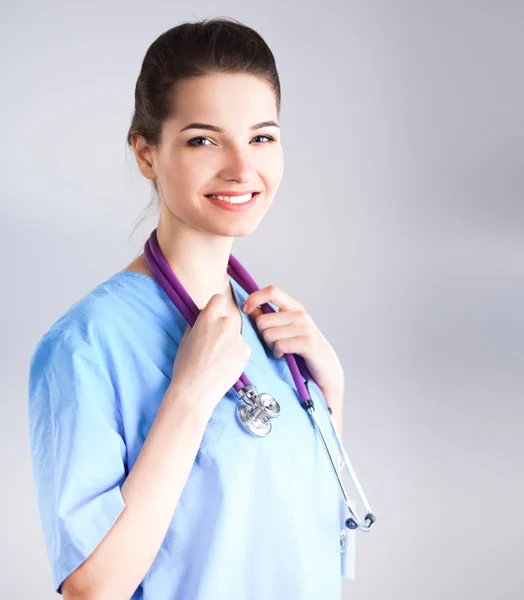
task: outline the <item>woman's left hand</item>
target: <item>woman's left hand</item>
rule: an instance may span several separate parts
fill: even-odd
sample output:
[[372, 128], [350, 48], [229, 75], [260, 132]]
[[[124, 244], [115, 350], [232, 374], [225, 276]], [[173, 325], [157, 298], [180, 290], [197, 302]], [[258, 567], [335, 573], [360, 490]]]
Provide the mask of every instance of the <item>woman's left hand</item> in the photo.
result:
[[[324, 390], [344, 390], [344, 373], [339, 360], [334, 350], [301, 304], [275, 285], [271, 285], [254, 292], [246, 299], [243, 310], [254, 322], [258, 330], [276, 358], [281, 359], [284, 355], [293, 353], [302, 356], [312, 376], [319, 387]], [[268, 301], [279, 308], [279, 312], [265, 313], [258, 307]]]

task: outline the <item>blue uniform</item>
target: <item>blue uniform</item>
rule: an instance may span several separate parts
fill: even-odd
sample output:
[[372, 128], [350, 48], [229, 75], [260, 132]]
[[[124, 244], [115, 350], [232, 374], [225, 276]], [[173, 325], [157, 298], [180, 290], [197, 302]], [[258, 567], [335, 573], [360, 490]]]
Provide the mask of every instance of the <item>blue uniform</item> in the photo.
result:
[[[339, 600], [341, 595], [340, 526], [337, 483], [318, 434], [300, 404], [297, 389], [285, 360], [276, 360], [248, 316], [242, 313], [242, 336], [252, 349], [245, 373], [258, 390], [275, 396], [282, 409], [268, 438], [249, 435], [237, 421], [236, 408], [240, 400], [233, 388], [219, 401], [207, 425], [202, 442], [159, 552], [132, 599], [179, 600]], [[60, 584], [93, 552], [125, 507], [120, 487], [135, 462], [170, 382], [177, 349], [187, 323], [155, 279], [140, 273], [120, 270], [70, 307], [41, 338], [31, 358], [29, 377], [29, 420], [32, 464], [41, 521], [56, 590], [61, 594]], [[330, 432], [329, 415], [319, 387], [312, 381], [309, 386], [323, 430]], [[238, 307], [249, 295], [230, 277]]]

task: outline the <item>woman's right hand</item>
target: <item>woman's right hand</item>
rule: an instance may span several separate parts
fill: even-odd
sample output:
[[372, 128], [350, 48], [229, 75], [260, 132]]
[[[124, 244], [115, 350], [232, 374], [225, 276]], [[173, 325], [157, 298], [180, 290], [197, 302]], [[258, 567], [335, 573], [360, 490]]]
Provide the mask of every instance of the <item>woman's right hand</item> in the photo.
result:
[[243, 339], [240, 333], [235, 327], [236, 319], [229, 315], [225, 295], [215, 294], [201, 311], [192, 328], [188, 325], [180, 342], [173, 366], [173, 373], [170, 387], [178, 390], [178, 396], [188, 402], [190, 408], [207, 412], [209, 416], [222, 397], [236, 383], [248, 362], [251, 354], [251, 348]]

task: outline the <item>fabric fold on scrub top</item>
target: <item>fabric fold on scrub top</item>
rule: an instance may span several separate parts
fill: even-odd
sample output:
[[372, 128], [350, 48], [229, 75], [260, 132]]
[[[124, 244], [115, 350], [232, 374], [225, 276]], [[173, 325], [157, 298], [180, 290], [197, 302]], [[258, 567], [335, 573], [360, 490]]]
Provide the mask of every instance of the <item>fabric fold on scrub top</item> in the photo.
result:
[[[249, 317], [242, 313], [242, 335], [253, 351], [244, 371], [260, 392], [271, 393], [281, 405], [281, 415], [273, 421], [273, 430], [265, 439], [248, 434], [237, 421], [236, 406], [241, 402], [233, 388], [219, 401], [208, 423], [191, 472], [158, 554], [131, 600], [147, 598], [178, 600], [319, 600], [340, 600], [341, 592], [340, 524], [337, 483], [320, 439], [299, 402], [295, 384], [284, 359], [276, 360]], [[155, 279], [140, 273], [120, 270], [71, 306], [39, 340], [30, 362], [28, 399], [31, 457], [40, 516], [55, 589], [61, 594], [61, 583], [94, 551], [126, 506], [119, 488], [136, 461], [171, 379], [178, 344], [188, 324]], [[310, 389], [322, 427], [330, 432], [329, 415], [319, 388], [311, 381]], [[230, 277], [239, 311], [248, 294]]]

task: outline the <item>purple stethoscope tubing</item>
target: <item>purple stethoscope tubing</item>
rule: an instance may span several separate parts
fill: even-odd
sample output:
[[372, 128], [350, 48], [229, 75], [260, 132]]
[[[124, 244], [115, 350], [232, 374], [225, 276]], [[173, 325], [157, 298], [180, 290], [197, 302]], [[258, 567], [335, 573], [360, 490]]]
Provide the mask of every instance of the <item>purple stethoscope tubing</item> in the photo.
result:
[[[313, 379], [304, 360], [300, 355], [290, 354], [283, 354], [288, 365], [296, 385], [301, 405], [308, 413], [319, 434], [325, 449], [329, 457], [332, 468], [337, 479], [346, 506], [352, 516], [346, 519], [345, 524], [350, 530], [359, 528], [363, 531], [370, 531], [376, 519], [371, 511], [370, 507], [331, 419], [329, 419], [332, 433], [343, 461], [343, 465], [347, 468], [353, 483], [366, 509], [366, 515], [363, 521], [358, 518], [351, 506], [337, 467], [335, 459], [324, 435], [314, 409], [314, 404], [307, 387], [308, 381]], [[156, 227], [152, 232], [144, 247], [144, 254], [149, 268], [167, 295], [192, 328], [199, 315], [200, 311], [173, 272], [162, 253], [158, 243]], [[230, 254], [227, 270], [229, 274], [244, 290], [250, 294], [260, 289], [255, 282], [236, 258]], [[246, 386], [252, 385], [244, 371], [233, 387], [238, 393]], [[267, 302], [259, 306], [264, 313], [276, 312]], [[325, 403], [330, 414], [331, 409], [324, 397]]]
[[[160, 249], [155, 228], [144, 247], [144, 252], [148, 265], [166, 293], [184, 317], [192, 328], [200, 313], [200, 310], [180, 283], [175, 277]], [[313, 379], [302, 358], [293, 354], [284, 354], [285, 358], [297, 387], [301, 404], [309, 404], [312, 400], [306, 386], [309, 380]], [[228, 272], [249, 294], [259, 289], [255, 282], [236, 258], [230, 255], [228, 266]], [[233, 387], [237, 392], [245, 386], [251, 383], [244, 371]], [[261, 305], [261, 310], [266, 313], [276, 312], [268, 303]], [[330, 414], [331, 409], [324, 398]], [[299, 368], [297, 358], [301, 363]], [[306, 380], [304, 384], [302, 377]]]

